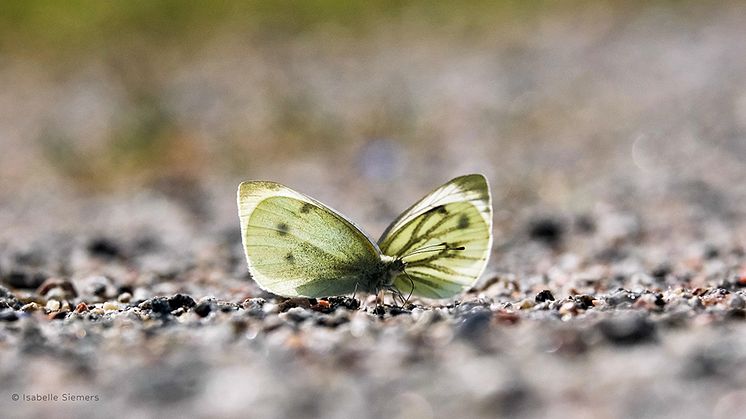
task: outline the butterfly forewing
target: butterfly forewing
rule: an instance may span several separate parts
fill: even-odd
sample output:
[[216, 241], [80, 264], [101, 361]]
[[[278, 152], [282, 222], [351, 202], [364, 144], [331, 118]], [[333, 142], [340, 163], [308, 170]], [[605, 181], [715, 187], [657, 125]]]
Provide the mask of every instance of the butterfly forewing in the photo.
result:
[[279, 184], [268, 182], [243, 182], [237, 192], [243, 244], [252, 277], [262, 288], [279, 295], [317, 297], [353, 293], [357, 286], [364, 290], [371, 273], [380, 263], [380, 251], [358, 228], [331, 209], [316, 201]]
[[397, 276], [394, 285], [404, 294], [411, 290], [414, 295], [430, 298], [447, 298], [466, 290], [477, 280], [486, 266], [491, 249], [492, 208], [488, 184], [483, 175], [468, 175], [454, 179], [429, 194], [402, 214], [387, 230], [379, 241], [379, 247], [384, 254], [402, 259], [406, 263], [405, 274]]

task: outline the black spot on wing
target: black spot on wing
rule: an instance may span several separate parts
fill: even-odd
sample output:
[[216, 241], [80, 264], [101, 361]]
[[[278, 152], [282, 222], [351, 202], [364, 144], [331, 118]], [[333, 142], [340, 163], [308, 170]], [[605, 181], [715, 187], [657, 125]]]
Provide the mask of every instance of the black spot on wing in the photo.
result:
[[470, 223], [468, 216], [466, 214], [462, 214], [459, 218], [457, 226], [460, 229], [465, 229], [469, 227]]
[[295, 258], [293, 254], [291, 253], [287, 253], [287, 256], [286, 254], [285, 259], [288, 263], [293, 264], [295, 263]]
[[303, 204], [300, 209], [300, 212], [305, 214], [310, 212], [313, 207], [314, 206], [308, 203], [303, 203]]
[[448, 214], [448, 212], [444, 205], [440, 205], [436, 207], [435, 206], [434, 210], [441, 214]]
[[281, 236], [285, 236], [288, 234], [289, 230], [289, 228], [287, 224], [283, 222], [282, 222], [277, 225], [277, 230], [279, 235]]

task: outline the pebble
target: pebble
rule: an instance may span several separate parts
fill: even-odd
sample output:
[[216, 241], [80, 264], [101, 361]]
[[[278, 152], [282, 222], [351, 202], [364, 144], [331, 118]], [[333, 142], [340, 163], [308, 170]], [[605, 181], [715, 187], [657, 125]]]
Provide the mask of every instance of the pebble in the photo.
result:
[[18, 316], [14, 310], [8, 309], [3, 309], [5, 310], [0, 310], [0, 321], [5, 322], [12, 322], [17, 321], [19, 317]]
[[56, 300], [49, 300], [46, 305], [46, 309], [49, 311], [56, 311], [60, 310], [61, 305], [60, 301]]
[[44, 281], [37, 289], [37, 294], [51, 298], [62, 300], [70, 299], [79, 296], [73, 284], [69, 280], [52, 277]]
[[107, 301], [103, 303], [102, 307], [104, 311], [117, 311], [121, 308], [120, 307], [118, 303], [113, 301]]
[[279, 315], [281, 319], [285, 320], [289, 320], [293, 322], [298, 323], [302, 322], [310, 318], [312, 314], [307, 309], [300, 307], [294, 307], [289, 309], [285, 312]]
[[655, 324], [645, 317], [641, 315], [624, 315], [613, 318], [605, 319], [598, 323], [598, 329], [606, 340], [614, 344], [621, 345], [633, 345], [653, 341], [656, 337], [656, 329]]
[[123, 292], [118, 296], [117, 301], [121, 303], [128, 303], [131, 301], [132, 295], [130, 292]]
[[543, 218], [538, 218], [531, 221], [528, 226], [528, 235], [533, 240], [541, 242], [549, 246], [558, 246], [562, 241], [564, 233], [564, 225], [559, 219], [548, 217]]
[[548, 301], [554, 301], [555, 297], [554, 296], [550, 290], [542, 290], [542, 291], [538, 293], [535, 297], [535, 301], [536, 303], [540, 303]]
[[738, 295], [734, 295], [730, 300], [729, 304], [730, 308], [735, 309], [742, 309], [746, 307], [746, 300], [740, 296]]
[[3, 282], [9, 286], [18, 289], [37, 289], [48, 277], [43, 273], [24, 270], [13, 270], [3, 277]]
[[207, 317], [212, 310], [212, 303], [209, 301], [201, 301], [194, 306], [193, 310], [198, 316], [203, 317]]
[[42, 306], [35, 302], [31, 302], [31, 303], [26, 304], [21, 307], [21, 310], [25, 312], [31, 312], [38, 311], [42, 309]]
[[188, 309], [197, 305], [193, 298], [187, 295], [183, 294], [176, 294], [167, 300], [172, 311], [180, 308]]
[[103, 237], [99, 237], [91, 240], [87, 246], [87, 250], [90, 255], [106, 259], [111, 259], [119, 257], [122, 255], [119, 245], [110, 239]]

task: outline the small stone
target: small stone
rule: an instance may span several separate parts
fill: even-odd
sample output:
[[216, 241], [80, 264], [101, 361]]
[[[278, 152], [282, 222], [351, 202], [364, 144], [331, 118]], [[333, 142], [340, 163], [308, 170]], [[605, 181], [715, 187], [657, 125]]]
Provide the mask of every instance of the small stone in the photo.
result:
[[535, 300], [529, 299], [531, 298], [527, 298], [521, 301], [520, 301], [518, 305], [519, 309], [524, 310], [525, 310], [533, 308], [536, 304]]
[[75, 307], [74, 313], [82, 313], [88, 311], [89, 308], [88, 307], [86, 303], [82, 302]]
[[583, 310], [587, 310], [594, 307], [594, 300], [592, 296], [586, 295], [577, 295], [573, 297], [575, 304], [577, 308]]
[[337, 296], [333, 297], [330, 297], [326, 300], [332, 305], [331, 310], [333, 310], [340, 306], [346, 308], [350, 310], [356, 310], [360, 308], [360, 301], [354, 298], [341, 296]]
[[155, 297], [142, 304], [148, 304], [152, 312], [163, 315], [168, 315], [172, 310], [169, 302], [166, 297]]
[[652, 270], [651, 275], [653, 277], [659, 280], [661, 280], [665, 279], [667, 275], [669, 275], [672, 271], [671, 266], [667, 263], [663, 263], [658, 266], [654, 269]]
[[619, 345], [633, 345], [653, 341], [656, 336], [656, 329], [655, 324], [643, 316], [635, 315], [628, 315], [604, 320], [598, 323], [598, 328], [604, 338], [610, 342]]
[[92, 256], [99, 257], [107, 259], [111, 259], [116, 258], [121, 256], [121, 251], [119, 246], [111, 240], [106, 238], [100, 237], [102, 238], [95, 238], [88, 243], [87, 250]]
[[194, 306], [193, 310], [198, 316], [203, 317], [207, 317], [212, 310], [212, 305], [210, 301], [203, 301], [199, 303], [198, 303]]
[[262, 312], [266, 314], [272, 314], [279, 313], [279, 305], [272, 303], [267, 303], [269, 304], [264, 304], [261, 308]]
[[40, 295], [56, 299], [63, 300], [73, 298], [79, 296], [74, 286], [69, 280], [53, 277], [47, 279], [38, 287], [37, 292]]
[[35, 302], [31, 302], [21, 307], [21, 310], [25, 312], [32, 312], [37, 311], [42, 309], [42, 306]]
[[540, 303], [548, 301], [553, 301], [556, 299], [555, 298], [550, 290], [542, 290], [542, 291], [538, 293], [535, 297], [535, 302]]
[[90, 287], [90, 294], [98, 297], [105, 298], [107, 293], [107, 285], [101, 282], [94, 282]]
[[183, 294], [176, 294], [169, 298], [168, 302], [172, 311], [182, 307], [188, 309], [197, 305], [193, 298], [187, 295]]
[[311, 317], [311, 313], [304, 308], [300, 307], [294, 307], [289, 309], [284, 313], [279, 314], [281, 319], [287, 319], [296, 323], [302, 322]]
[[49, 311], [59, 311], [61, 304], [58, 300], [49, 300], [46, 305], [46, 309]]
[[730, 300], [729, 304], [731, 309], [741, 309], [746, 308], [746, 302], [743, 298], [738, 295], [733, 295], [733, 296]]
[[37, 288], [46, 280], [47, 276], [40, 272], [30, 272], [23, 270], [15, 270], [10, 272], [3, 278], [3, 282], [14, 288], [21, 289], [33, 289]]
[[118, 296], [117, 301], [121, 303], [128, 303], [130, 302], [132, 297], [131, 293], [127, 292], [124, 292]]
[[530, 222], [528, 228], [528, 234], [531, 239], [541, 242], [549, 246], [556, 246], [560, 244], [563, 238], [564, 231], [564, 227], [561, 221], [555, 218], [547, 217], [534, 219]]
[[471, 312], [463, 317], [460, 323], [456, 326], [455, 333], [456, 337], [470, 342], [482, 349], [487, 349], [487, 340], [492, 320], [492, 313], [487, 309], [482, 309]]
[[11, 310], [8, 309], [0, 311], [0, 321], [9, 322], [13, 322], [18, 320], [18, 316], [14, 310]]
[[576, 305], [573, 301], [570, 301], [563, 303], [558, 310], [560, 315], [570, 315], [575, 314], [577, 313], [577, 309]]
[[104, 302], [102, 308], [106, 311], [115, 311], [119, 310], [119, 306], [120, 305], [115, 302], [111, 301], [106, 301], [108, 302]]

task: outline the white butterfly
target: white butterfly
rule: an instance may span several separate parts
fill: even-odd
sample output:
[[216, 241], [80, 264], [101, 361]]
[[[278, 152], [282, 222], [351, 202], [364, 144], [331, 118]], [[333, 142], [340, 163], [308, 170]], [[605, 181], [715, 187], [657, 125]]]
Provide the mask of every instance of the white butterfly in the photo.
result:
[[455, 178], [430, 193], [399, 216], [386, 230], [377, 243], [339, 213], [315, 200], [278, 183], [263, 181], [243, 182], [238, 189], [238, 206], [243, 244], [250, 274], [262, 289], [284, 296], [320, 297], [349, 294], [359, 291], [374, 293], [390, 289], [400, 296], [406, 294], [430, 298], [448, 298], [469, 289], [485, 269], [492, 246], [492, 207], [488, 182], [483, 175], [473, 174]]

